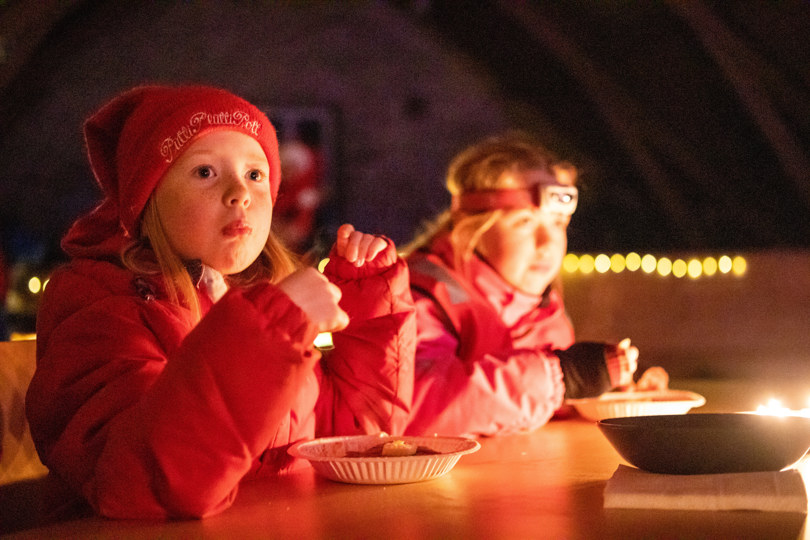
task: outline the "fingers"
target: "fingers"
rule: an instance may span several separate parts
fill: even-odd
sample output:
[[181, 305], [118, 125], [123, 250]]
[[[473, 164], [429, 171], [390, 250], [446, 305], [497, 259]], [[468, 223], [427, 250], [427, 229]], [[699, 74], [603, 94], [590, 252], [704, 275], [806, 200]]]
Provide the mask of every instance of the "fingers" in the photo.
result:
[[350, 236], [355, 232], [354, 227], [350, 224], [343, 224], [337, 231], [336, 245], [337, 253], [341, 256], [345, 258]]
[[669, 374], [661, 367], [655, 366], [647, 369], [641, 376], [637, 384], [638, 390], [665, 390], [668, 388], [669, 380]]
[[345, 329], [349, 325], [350, 319], [347, 313], [342, 309], [338, 307], [336, 317], [332, 323], [331, 328], [327, 331], [332, 332], [336, 332]]
[[330, 332], [344, 329], [349, 323], [349, 316], [338, 304], [342, 294], [339, 287], [328, 281], [326, 277], [313, 268], [306, 268], [293, 273], [279, 283], [279, 288], [289, 296], [292, 301], [300, 307], [317, 328], [319, 332]]
[[639, 352], [637, 348], [631, 345], [631, 341], [628, 337], [618, 343], [615, 347], [615, 353], [618, 357], [619, 367], [619, 372], [617, 390], [624, 391], [631, 391], [634, 387], [634, 375], [638, 368], [638, 360]]
[[310, 311], [310, 316], [316, 323], [320, 332], [335, 332], [343, 329], [347, 327], [349, 323], [349, 316], [338, 304], [342, 296], [342, 291], [338, 286], [330, 282], [323, 276], [319, 274], [319, 277], [324, 279], [328, 298], [314, 301]]
[[638, 364], [639, 350], [634, 346], [632, 346], [627, 349], [625, 353], [628, 359], [629, 364], [631, 365], [634, 373], [638, 368]]
[[384, 239], [374, 235], [363, 233], [354, 229], [353, 225], [345, 224], [338, 229], [336, 244], [337, 254], [358, 267], [373, 259], [389, 245]]
[[342, 296], [342, 292], [340, 288], [333, 283], [328, 281], [325, 277], [319, 274], [319, 277], [323, 277], [326, 281], [327, 289], [334, 303], [327, 306], [332, 309], [326, 310], [327, 316], [327, 321], [325, 325], [331, 327], [326, 331], [335, 332], [343, 329], [349, 324], [349, 318], [347, 314], [338, 304]]
[[349, 238], [345, 256], [346, 260], [358, 267], [362, 266], [365, 262], [367, 257], [366, 256], [370, 245], [376, 238], [370, 235], [365, 234], [358, 231], [354, 231]]
[[369, 261], [373, 260], [377, 255], [388, 247], [388, 243], [384, 239], [377, 236], [371, 235], [367, 235], [369, 237], [363, 257], [364, 260]]
[[342, 294], [341, 290], [331, 282], [327, 284], [326, 290], [328, 294], [323, 298], [314, 300], [307, 308], [307, 312], [311, 319], [316, 325], [319, 332], [336, 332], [345, 329], [350, 322], [348, 314], [338, 305]]
[[624, 355], [631, 373], [635, 373], [638, 367], [638, 363], [639, 351], [637, 347], [631, 345], [631, 341], [630, 338], [622, 339], [617, 346], [619, 353]]

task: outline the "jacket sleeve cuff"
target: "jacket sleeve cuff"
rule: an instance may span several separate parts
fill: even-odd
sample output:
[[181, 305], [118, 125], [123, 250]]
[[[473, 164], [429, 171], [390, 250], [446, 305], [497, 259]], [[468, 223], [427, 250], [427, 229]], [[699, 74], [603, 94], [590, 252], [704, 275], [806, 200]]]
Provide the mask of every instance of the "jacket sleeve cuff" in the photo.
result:
[[605, 355], [605, 344], [593, 342], [578, 342], [567, 349], [554, 351], [560, 360], [566, 392], [566, 398], [577, 399], [575, 398], [595, 397], [613, 388], [608, 366]]

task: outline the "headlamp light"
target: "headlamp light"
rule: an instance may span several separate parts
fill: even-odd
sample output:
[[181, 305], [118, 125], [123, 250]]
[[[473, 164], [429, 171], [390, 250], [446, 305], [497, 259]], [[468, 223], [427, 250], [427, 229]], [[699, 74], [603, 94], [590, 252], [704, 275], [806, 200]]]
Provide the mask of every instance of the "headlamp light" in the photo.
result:
[[540, 207], [543, 211], [569, 216], [575, 212], [578, 201], [578, 191], [576, 187], [556, 184], [538, 185], [539, 197], [541, 202]]

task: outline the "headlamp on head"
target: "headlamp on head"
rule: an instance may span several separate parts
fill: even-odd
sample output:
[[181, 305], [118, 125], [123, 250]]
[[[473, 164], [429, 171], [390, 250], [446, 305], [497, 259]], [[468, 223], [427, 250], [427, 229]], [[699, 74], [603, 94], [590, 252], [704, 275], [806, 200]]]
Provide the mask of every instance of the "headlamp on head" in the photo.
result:
[[544, 185], [538, 185], [539, 197], [541, 202], [540, 206], [544, 211], [569, 216], [575, 212], [578, 201], [578, 191], [576, 187], [556, 184], [548, 184]]

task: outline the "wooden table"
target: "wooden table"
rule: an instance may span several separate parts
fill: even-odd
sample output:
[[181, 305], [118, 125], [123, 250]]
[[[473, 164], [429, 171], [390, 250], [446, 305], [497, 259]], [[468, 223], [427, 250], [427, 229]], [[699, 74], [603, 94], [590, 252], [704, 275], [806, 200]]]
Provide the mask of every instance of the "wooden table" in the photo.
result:
[[[463, 457], [449, 474], [431, 481], [406, 485], [367, 486], [336, 483], [318, 477], [310, 468], [287, 476], [244, 483], [233, 507], [219, 515], [200, 521], [163, 522], [109, 521], [95, 516], [14, 533], [13, 538], [402, 538], [765, 538], [802, 538], [805, 534], [805, 515], [764, 512], [709, 512], [618, 510], [603, 509], [603, 489], [622, 460], [592, 423], [580, 419], [557, 420], [532, 433], [484, 439], [479, 452]], [[707, 404], [699, 412], [723, 412], [750, 410], [769, 388], [731, 381], [675, 381], [671, 386], [696, 391], [707, 397]], [[776, 384], [774, 391], [784, 390], [784, 385]]]

